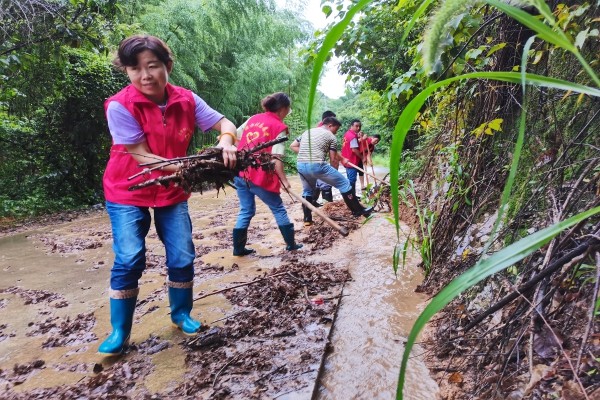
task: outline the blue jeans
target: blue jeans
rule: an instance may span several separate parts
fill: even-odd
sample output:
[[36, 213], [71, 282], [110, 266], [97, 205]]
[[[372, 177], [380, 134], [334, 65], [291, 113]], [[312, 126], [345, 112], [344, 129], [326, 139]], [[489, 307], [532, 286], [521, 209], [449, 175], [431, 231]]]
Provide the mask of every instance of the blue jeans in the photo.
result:
[[346, 167], [346, 174], [349, 181], [352, 186], [355, 186], [357, 179], [358, 171], [355, 169], [350, 167]]
[[[146, 252], [145, 239], [150, 227], [151, 219], [149, 208], [114, 203], [107, 201], [106, 208], [111, 221], [113, 237], [113, 249], [115, 258], [111, 273], [111, 288], [115, 290], [126, 290], [138, 287], [138, 282], [146, 265]], [[191, 220], [189, 216], [187, 202], [182, 202], [171, 206], [154, 208], [154, 221], [156, 230], [160, 239], [165, 247], [169, 280], [173, 282], [189, 282], [193, 280], [194, 274], [193, 262], [195, 257], [195, 249], [191, 238], [192, 229]]]
[[303, 187], [303, 196], [311, 196], [317, 180], [320, 180], [328, 184], [337, 188], [341, 193], [345, 193], [351, 190], [350, 182], [338, 171], [329, 164], [324, 162], [320, 163], [309, 163], [299, 162], [297, 165], [298, 172], [300, 176]]
[[259, 197], [270, 209], [274, 216], [278, 226], [291, 224], [286, 210], [283, 204], [280, 194], [268, 191], [236, 175], [234, 182], [239, 200], [240, 204], [240, 209], [235, 227], [235, 229], [246, 229], [250, 224], [250, 222], [256, 212], [255, 196]]
[[326, 183], [319, 179], [316, 182], [316, 188], [322, 190], [320, 191], [331, 190], [332, 186]]

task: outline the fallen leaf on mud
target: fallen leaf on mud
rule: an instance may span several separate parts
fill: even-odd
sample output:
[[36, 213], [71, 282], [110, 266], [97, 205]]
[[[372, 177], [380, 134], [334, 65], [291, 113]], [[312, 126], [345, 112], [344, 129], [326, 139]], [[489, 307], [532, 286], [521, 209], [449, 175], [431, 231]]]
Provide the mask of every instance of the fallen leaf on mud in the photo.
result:
[[597, 400], [599, 397], [586, 397], [582, 392], [580, 386], [576, 382], [572, 381], [566, 381], [563, 385], [562, 395], [561, 400], [583, 400], [588, 399]]
[[556, 331], [546, 325], [543, 325], [538, 333], [534, 337], [534, 343], [533, 348], [536, 353], [540, 356], [544, 358], [551, 358], [555, 356], [560, 349], [562, 345], [563, 341], [562, 337], [559, 332]]
[[459, 384], [463, 383], [464, 380], [462, 374], [459, 372], [454, 372], [449, 376], [448, 380], [450, 383]]
[[537, 386], [540, 381], [554, 375], [555, 371], [554, 367], [548, 365], [542, 364], [536, 364], [532, 369], [530, 380], [526, 387], [524, 391], [525, 395], [529, 394], [535, 386]]

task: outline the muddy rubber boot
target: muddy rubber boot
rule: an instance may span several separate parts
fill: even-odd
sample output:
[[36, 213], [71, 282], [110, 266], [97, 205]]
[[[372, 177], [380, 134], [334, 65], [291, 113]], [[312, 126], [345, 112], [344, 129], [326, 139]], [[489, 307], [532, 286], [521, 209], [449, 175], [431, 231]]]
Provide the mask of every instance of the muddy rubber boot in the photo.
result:
[[278, 225], [286, 244], [286, 250], [290, 251], [299, 249], [303, 247], [303, 244], [296, 244], [294, 237], [294, 227], [292, 223], [285, 225]]
[[313, 191], [312, 199], [314, 199], [310, 202], [316, 207], [320, 207], [323, 205], [318, 202], [318, 201], [321, 191], [319, 188], [315, 188]]
[[333, 202], [332, 189], [330, 188], [328, 189], [324, 189], [322, 192], [322, 196], [323, 200], [330, 202]]
[[247, 241], [247, 228], [237, 228], [233, 230], [233, 256], [245, 256], [251, 254], [255, 252], [255, 250], [249, 248], [245, 248]]
[[366, 208], [362, 206], [359, 202], [357, 197], [352, 190], [342, 194], [344, 201], [348, 208], [352, 211], [353, 215], [357, 217], [361, 215], [367, 217], [372, 213], [373, 209], [372, 207]]
[[[302, 207], [304, 216], [303, 220], [304, 222], [304, 226], [311, 226], [313, 223], [312, 215], [312, 211], [305, 205], [303, 203]], [[304, 199], [308, 202], [312, 204], [313, 204], [313, 198], [310, 196], [303, 196]]]
[[174, 325], [182, 330], [183, 333], [187, 335], [196, 335], [201, 326], [201, 323], [190, 316], [193, 305], [193, 281], [187, 282], [172, 282], [167, 280], [169, 301], [170, 303], [171, 315], [171, 319]]
[[129, 340], [133, 321], [133, 317], [139, 291], [139, 288], [127, 290], [110, 290], [110, 320], [113, 330], [109, 337], [99, 346], [98, 353], [106, 355], [113, 356], [122, 354]]

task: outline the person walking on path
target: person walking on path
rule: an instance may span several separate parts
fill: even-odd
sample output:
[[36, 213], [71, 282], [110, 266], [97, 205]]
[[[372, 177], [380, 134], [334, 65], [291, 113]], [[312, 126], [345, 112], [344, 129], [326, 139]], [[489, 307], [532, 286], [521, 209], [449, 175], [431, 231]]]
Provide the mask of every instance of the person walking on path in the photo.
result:
[[[280, 195], [280, 188], [282, 184], [286, 189], [290, 188], [290, 184], [285, 174], [283, 162], [275, 156], [274, 163], [274, 171], [250, 168], [233, 179], [235, 185], [240, 204], [240, 209], [233, 232], [233, 256], [243, 256], [253, 253], [253, 249], [246, 248], [248, 227], [256, 211], [255, 197], [260, 198], [271, 210], [286, 244], [286, 250], [297, 250], [303, 246], [295, 242], [294, 225], [290, 221]], [[238, 149], [250, 149], [265, 142], [288, 135], [288, 127], [283, 123], [283, 119], [291, 113], [291, 101], [285, 93], [279, 92], [265, 97], [261, 103], [264, 112], [253, 116], [237, 129], [240, 137]], [[285, 147], [282, 143], [263, 150], [277, 156], [284, 156]]]
[[[367, 217], [372, 213], [372, 208], [366, 208], [360, 204], [347, 178], [325, 161], [328, 155], [331, 161], [338, 159], [336, 134], [342, 124], [336, 118], [330, 117], [324, 120], [322, 126], [305, 131], [299, 141], [295, 141], [291, 146], [292, 150], [298, 153], [297, 162], [297, 167], [303, 187], [303, 196], [308, 202], [312, 202], [313, 189], [318, 178], [319, 179], [339, 189], [346, 205], [352, 212], [354, 216], [363, 216]], [[303, 205], [304, 221], [306, 226], [310, 226], [313, 222], [311, 209]]]
[[[106, 117], [113, 142], [108, 163], [103, 178], [106, 207], [112, 225], [114, 260], [110, 281], [110, 318], [113, 331], [99, 346], [99, 354], [117, 355], [122, 353], [129, 339], [139, 288], [138, 283], [146, 264], [145, 238], [149, 230], [152, 218], [149, 209], [153, 208], [156, 231], [166, 250], [167, 282], [172, 322], [187, 335], [196, 334], [202, 324], [189, 315], [192, 309], [195, 248], [192, 239], [192, 227], [188, 209], [189, 194], [180, 187], [156, 185], [133, 191], [127, 189], [137, 181], [127, 179], [141, 171], [138, 164], [185, 156], [196, 125], [204, 132], [212, 128], [220, 132], [218, 147], [222, 148], [223, 159], [227, 167], [233, 168], [236, 162], [235, 125], [210, 106], [196, 94], [186, 89], [168, 83], [168, 78], [173, 68], [173, 56], [167, 45], [156, 36], [136, 35], [124, 39], [120, 44], [114, 64], [126, 73], [131, 83], [105, 102]], [[152, 179], [179, 171], [180, 165], [165, 163], [160, 169], [155, 169], [139, 176], [139, 180]]]
[[345, 168], [347, 177], [352, 187], [353, 193], [355, 193], [358, 170], [347, 163], [349, 162], [357, 167], [361, 160], [361, 156], [359, 148], [358, 133], [360, 132], [362, 125], [360, 120], [356, 119], [351, 121], [350, 127], [343, 137], [341, 154], [342, 158], [342, 164]]

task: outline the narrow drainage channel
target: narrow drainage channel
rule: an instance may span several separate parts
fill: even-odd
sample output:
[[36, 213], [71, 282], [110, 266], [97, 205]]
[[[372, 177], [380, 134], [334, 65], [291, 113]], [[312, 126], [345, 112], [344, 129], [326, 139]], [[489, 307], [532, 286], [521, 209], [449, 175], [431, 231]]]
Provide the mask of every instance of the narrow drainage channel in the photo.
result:
[[[338, 262], [342, 260], [348, 263], [353, 280], [346, 284], [331, 336], [331, 351], [326, 358], [315, 395], [316, 399], [393, 399], [395, 395], [404, 342], [414, 322], [425, 305], [426, 297], [414, 292], [423, 277], [417, 266], [419, 260], [416, 254], [408, 254], [405, 267], [400, 267], [397, 278], [392, 270], [392, 257], [395, 240], [395, 228], [387, 219], [379, 217], [368, 222], [332, 251], [322, 261]], [[413, 357], [409, 362], [404, 398], [414, 400], [435, 399], [438, 389], [421, 357]], [[420, 354], [419, 348], [413, 348], [413, 354]], [[408, 232], [408, 228], [404, 226], [403, 231]]]

